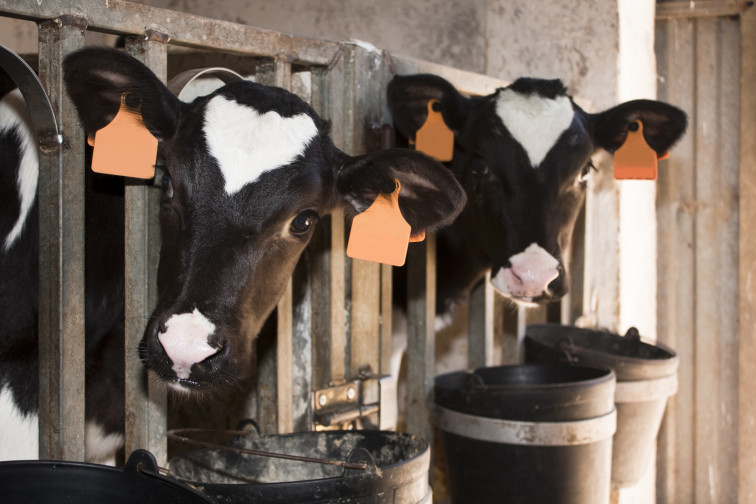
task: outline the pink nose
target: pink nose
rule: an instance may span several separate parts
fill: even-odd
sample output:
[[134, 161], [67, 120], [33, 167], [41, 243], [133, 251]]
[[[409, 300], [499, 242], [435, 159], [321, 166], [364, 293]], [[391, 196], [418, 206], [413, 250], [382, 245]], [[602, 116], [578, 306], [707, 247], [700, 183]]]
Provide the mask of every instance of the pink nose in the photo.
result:
[[195, 308], [194, 312], [174, 315], [166, 322], [166, 331], [159, 334], [158, 338], [166, 353], [173, 363], [173, 369], [179, 379], [188, 379], [193, 365], [216, 353], [218, 350], [208, 345], [208, 339], [214, 331], [215, 327], [200, 311]]
[[511, 267], [500, 270], [492, 282], [496, 288], [504, 294], [517, 298], [530, 299], [540, 296], [547, 290], [549, 284], [559, 276], [558, 266], [560, 262], [534, 242], [522, 252], [509, 258]]

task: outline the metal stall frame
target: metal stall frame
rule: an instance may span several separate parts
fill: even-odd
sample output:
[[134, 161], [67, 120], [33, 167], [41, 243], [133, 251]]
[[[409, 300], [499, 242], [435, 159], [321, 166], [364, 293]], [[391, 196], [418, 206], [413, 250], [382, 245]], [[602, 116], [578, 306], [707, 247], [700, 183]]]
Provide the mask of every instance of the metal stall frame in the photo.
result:
[[[40, 459], [84, 460], [84, 328], [83, 221], [84, 133], [62, 83], [62, 59], [85, 44], [85, 30], [126, 36], [126, 51], [143, 62], [166, 82], [171, 46], [219, 52], [256, 60], [256, 80], [291, 90], [308, 100], [319, 114], [332, 122], [331, 136], [338, 147], [352, 155], [379, 147], [381, 135], [390, 136], [385, 87], [393, 74], [436, 73], [453, 83], [462, 93], [487, 95], [506, 83], [498, 79], [385, 52], [360, 42], [337, 42], [308, 38], [117, 0], [54, 0], [43, 2], [0, 0], [0, 15], [39, 23], [39, 75], [62, 127], [63, 149], [41, 156], [40, 169], [40, 283]], [[391, 267], [345, 257], [345, 215], [339, 210], [321, 223], [325, 231], [315, 236], [278, 306], [278, 335], [267, 355], [258, 362], [256, 417], [264, 433], [283, 433], [336, 425], [371, 416], [378, 427], [383, 424], [380, 407], [381, 377], [388, 373], [391, 350]], [[155, 278], [159, 252], [156, 192], [144, 185], [126, 182], [126, 454], [140, 447], [150, 450], [162, 465], [166, 460], [166, 391], [151, 376], [143, 387], [146, 374], [134, 353], [157, 297]], [[429, 412], [434, 373], [435, 239], [431, 235], [424, 243], [412, 246], [408, 260], [410, 280], [407, 431], [432, 440]], [[495, 301], [490, 282], [484, 282], [472, 296], [469, 364], [473, 366], [493, 364]]]

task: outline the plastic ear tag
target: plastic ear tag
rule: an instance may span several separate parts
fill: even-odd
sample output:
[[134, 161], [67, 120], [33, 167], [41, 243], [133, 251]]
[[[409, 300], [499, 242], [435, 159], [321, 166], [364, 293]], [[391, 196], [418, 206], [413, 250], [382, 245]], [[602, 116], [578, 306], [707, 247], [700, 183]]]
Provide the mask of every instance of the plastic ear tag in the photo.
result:
[[113, 121], [95, 133], [93, 145], [94, 149], [92, 163], [92, 170], [99, 173], [147, 179], [154, 177], [156, 159], [157, 155], [158, 141], [145, 126], [141, 114], [141, 103], [138, 95], [134, 93], [124, 93], [121, 98], [121, 105]]
[[[614, 154], [614, 171], [615, 179], [621, 180], [626, 179], [657, 180], [657, 161], [659, 157], [655, 151], [648, 146], [643, 135], [643, 126], [642, 122], [638, 120], [631, 123], [631, 128], [628, 132], [627, 137], [624, 143]], [[632, 131], [633, 125], [636, 125], [636, 130]]]
[[349, 257], [388, 264], [395, 266], [402, 266], [405, 261], [409, 241], [421, 241], [424, 237], [424, 233], [411, 237], [411, 227], [404, 219], [400, 211], [398, 201], [401, 188], [399, 181], [395, 180], [397, 189], [390, 195], [380, 194], [369, 208], [360, 214], [354, 217], [348, 242], [346, 253]]
[[[440, 109], [440, 105], [437, 100], [433, 99], [427, 103], [428, 113], [427, 118], [425, 122], [416, 133], [415, 148], [419, 151], [434, 158], [439, 161], [451, 161], [453, 156], [454, 138], [454, 134], [445, 123]], [[439, 111], [433, 109], [435, 104], [439, 104]]]

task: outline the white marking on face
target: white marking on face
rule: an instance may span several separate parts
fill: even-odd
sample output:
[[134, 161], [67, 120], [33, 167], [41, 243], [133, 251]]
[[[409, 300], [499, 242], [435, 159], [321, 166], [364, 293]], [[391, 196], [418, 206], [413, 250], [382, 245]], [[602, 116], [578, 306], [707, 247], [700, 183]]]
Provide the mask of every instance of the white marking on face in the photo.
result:
[[273, 110], [260, 115], [254, 108], [217, 95], [207, 103], [203, 128], [210, 152], [217, 160], [225, 181], [225, 190], [230, 196], [246, 185], [258, 179], [262, 173], [287, 165], [303, 154], [309, 143], [318, 133], [317, 127], [311, 117], [304, 113], [285, 118]]
[[547, 290], [549, 283], [559, 276], [558, 266], [559, 261], [537, 244], [533, 243], [523, 251], [509, 258], [511, 268], [501, 268], [491, 281], [495, 288], [505, 295], [525, 301], [532, 301], [532, 299], [541, 295]]
[[173, 369], [179, 379], [189, 379], [192, 365], [200, 362], [219, 351], [208, 344], [208, 338], [215, 332], [215, 325], [206, 318], [196, 307], [193, 312], [174, 315], [169, 318], [165, 325], [166, 332], [158, 334], [158, 338], [166, 353], [173, 363]]
[[499, 93], [496, 105], [496, 112], [510, 133], [522, 146], [525, 150], [533, 167], [537, 167], [543, 160], [565, 130], [571, 125], [574, 115], [574, 110], [568, 96], [559, 96], [554, 99], [547, 98], [537, 94], [522, 94], [509, 89], [502, 89]]
[[34, 414], [25, 415], [19, 410], [14, 401], [12, 392], [7, 387], [0, 391], [0, 461], [17, 460], [33, 460], [39, 458], [39, 443], [38, 416]]
[[86, 460], [93, 463], [115, 465], [115, 452], [123, 446], [125, 436], [121, 433], [114, 433], [110, 434], [106, 433], [103, 427], [97, 423], [93, 422], [86, 422], [85, 445]]
[[18, 219], [7, 236], [3, 246], [7, 252], [20, 235], [26, 222], [28, 215], [36, 196], [38, 177], [38, 153], [36, 136], [30, 127], [32, 123], [20, 91], [16, 89], [5, 96], [0, 102], [0, 134], [4, 134], [15, 129], [20, 140], [21, 156], [17, 179], [17, 187], [20, 199], [20, 206]]

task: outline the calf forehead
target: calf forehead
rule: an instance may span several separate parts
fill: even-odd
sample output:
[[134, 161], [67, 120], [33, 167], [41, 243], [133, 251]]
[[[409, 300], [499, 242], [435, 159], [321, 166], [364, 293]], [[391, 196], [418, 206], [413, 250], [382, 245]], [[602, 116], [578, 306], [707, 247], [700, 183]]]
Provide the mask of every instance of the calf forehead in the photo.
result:
[[572, 123], [575, 113], [570, 99], [564, 95], [559, 95], [552, 98], [543, 96], [537, 93], [521, 93], [511, 89], [501, 89], [498, 94], [495, 104], [496, 113], [513, 138], [523, 147], [533, 167], [538, 167], [558, 141], [564, 131], [568, 129]]
[[305, 113], [298, 114], [286, 117], [273, 110], [261, 113], [251, 105], [243, 104], [222, 95], [216, 95], [206, 104], [204, 118], [203, 131], [210, 154], [216, 159], [224, 179], [226, 193], [231, 195], [260, 178], [263, 173], [288, 165], [304, 154], [309, 144], [318, 135], [318, 128], [312, 117]]

